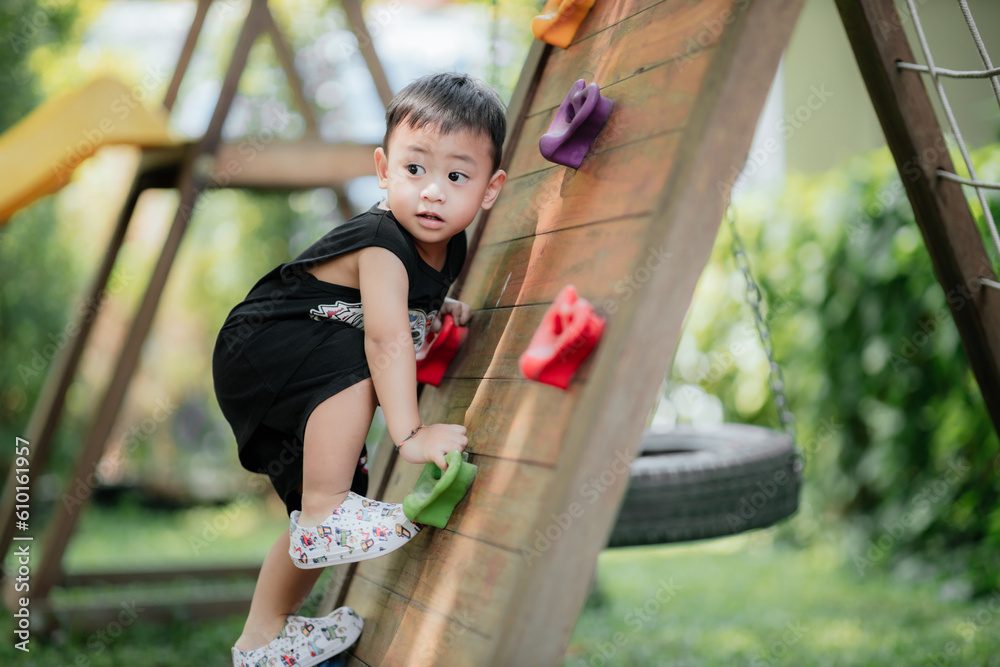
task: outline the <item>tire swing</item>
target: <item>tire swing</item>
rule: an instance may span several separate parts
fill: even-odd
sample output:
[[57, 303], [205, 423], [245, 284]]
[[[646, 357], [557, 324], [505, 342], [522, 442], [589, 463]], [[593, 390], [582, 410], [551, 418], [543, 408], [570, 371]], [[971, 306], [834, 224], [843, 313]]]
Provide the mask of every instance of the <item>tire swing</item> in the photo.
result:
[[615, 547], [680, 542], [734, 535], [751, 529], [769, 526], [792, 515], [797, 510], [803, 460], [794, 443], [794, 418], [786, 401], [782, 374], [773, 352], [769, 327], [761, 312], [762, 294], [750, 268], [745, 247], [737, 232], [731, 206], [726, 215], [731, 231], [733, 255], [746, 280], [748, 300], [762, 345], [769, 362], [769, 379], [782, 431], [742, 424], [684, 425], [668, 430], [647, 430], [643, 435], [638, 455], [631, 464], [630, 482], [607, 546]]

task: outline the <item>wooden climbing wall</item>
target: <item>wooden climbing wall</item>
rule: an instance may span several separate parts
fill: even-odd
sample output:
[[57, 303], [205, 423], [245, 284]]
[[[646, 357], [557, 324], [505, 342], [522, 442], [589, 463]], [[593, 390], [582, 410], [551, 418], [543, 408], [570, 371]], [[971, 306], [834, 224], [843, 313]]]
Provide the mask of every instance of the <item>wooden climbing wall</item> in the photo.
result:
[[[460, 297], [475, 309], [468, 339], [439, 388], [425, 387], [420, 401], [424, 421], [464, 423], [469, 430], [471, 460], [480, 467], [477, 481], [444, 530], [426, 528], [405, 549], [337, 572], [327, 600], [353, 606], [367, 623], [350, 665], [554, 665], [560, 662], [627, 485], [628, 466], [680, 336], [682, 322], [716, 236], [727, 201], [731, 175], [745, 159], [761, 109], [803, 0], [599, 0], [568, 49], [535, 45], [511, 105], [511, 137], [503, 160], [509, 177], [495, 209], [480, 221]], [[566, 391], [520, 378], [516, 362], [555, 295], [568, 282], [602, 311], [609, 322], [602, 341]], [[579, 170], [547, 163], [536, 146], [571, 84], [580, 77], [597, 84], [616, 104], [607, 126]], [[384, 499], [399, 502], [413, 487], [421, 467], [393, 460], [391, 446], [383, 446], [373, 464], [373, 486], [384, 481]]]

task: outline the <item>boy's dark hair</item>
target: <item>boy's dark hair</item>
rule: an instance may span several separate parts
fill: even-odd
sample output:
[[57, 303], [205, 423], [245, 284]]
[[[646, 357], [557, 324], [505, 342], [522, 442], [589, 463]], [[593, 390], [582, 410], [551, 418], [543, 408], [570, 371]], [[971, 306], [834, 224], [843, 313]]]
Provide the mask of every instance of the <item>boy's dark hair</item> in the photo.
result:
[[409, 84], [393, 98], [386, 112], [386, 132], [381, 146], [388, 154], [388, 143], [393, 130], [405, 120], [411, 128], [418, 129], [433, 124], [442, 134], [460, 130], [468, 130], [475, 134], [485, 134], [491, 141], [493, 152], [493, 172], [499, 169], [506, 132], [506, 122], [504, 105], [497, 94], [483, 82], [467, 74], [455, 73], [440, 73], [423, 77]]

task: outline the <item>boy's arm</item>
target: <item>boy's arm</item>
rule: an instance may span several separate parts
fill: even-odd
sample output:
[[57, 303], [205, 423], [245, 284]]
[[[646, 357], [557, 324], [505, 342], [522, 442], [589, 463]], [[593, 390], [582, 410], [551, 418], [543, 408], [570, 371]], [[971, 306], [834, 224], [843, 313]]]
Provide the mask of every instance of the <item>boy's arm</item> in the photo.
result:
[[416, 398], [416, 363], [408, 312], [408, 277], [402, 262], [389, 250], [378, 247], [368, 247], [359, 252], [358, 258], [360, 287], [364, 317], [365, 351], [378, 400], [383, 410], [391, 439], [398, 445], [406, 441], [399, 451], [403, 459], [413, 463], [435, 462], [441, 469], [447, 468], [443, 455], [450, 451], [463, 451], [468, 443], [465, 426], [453, 424], [433, 424], [420, 429], [412, 438], [407, 439], [416, 428], [422, 425]]
[[385, 416], [390, 436], [395, 443], [399, 443], [421, 424], [416, 397], [416, 364], [408, 313], [408, 278], [406, 270], [400, 259], [389, 250], [379, 247], [368, 247], [359, 252], [358, 259], [360, 287], [364, 317], [365, 350], [376, 393]]

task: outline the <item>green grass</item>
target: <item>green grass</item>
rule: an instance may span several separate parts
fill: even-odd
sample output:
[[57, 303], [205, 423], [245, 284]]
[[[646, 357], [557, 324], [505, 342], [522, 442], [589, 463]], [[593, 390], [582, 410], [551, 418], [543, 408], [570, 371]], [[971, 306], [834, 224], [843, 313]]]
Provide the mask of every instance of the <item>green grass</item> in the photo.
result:
[[[577, 622], [562, 665], [566, 667], [728, 665], [1000, 665], [1000, 594], [971, 602], [941, 599], [948, 588], [932, 581], [905, 581], [870, 569], [862, 576], [844, 555], [841, 540], [798, 549], [773, 543], [774, 531], [762, 531], [751, 535], [687, 545], [610, 550], [600, 557], [595, 588]], [[160, 565], [260, 561], [285, 521], [282, 509], [256, 503], [170, 513], [152, 513], [132, 507], [89, 509], [67, 556], [69, 570], [136, 567], [150, 561]], [[229, 648], [242, 627], [242, 616], [199, 624], [178, 620], [166, 627], [143, 622], [141, 612], [134, 622], [107, 628], [108, 633], [70, 632], [47, 638], [33, 635], [28, 655], [14, 649], [13, 620], [5, 613], [0, 621], [0, 665], [174, 667], [229, 665]], [[106, 599], [123, 600], [142, 594], [138, 589], [118, 587], [101, 592]], [[248, 590], [253, 581], [212, 584], [215, 589]], [[127, 549], [116, 548], [116, 525], [131, 539]], [[185, 592], [162, 587], [154, 591], [160, 598]], [[62, 599], [87, 600], [85, 592], [61, 593]]]
[[772, 544], [773, 532], [765, 531], [751, 535], [692, 545], [664, 546], [606, 551], [600, 558], [596, 585], [572, 635], [563, 667], [662, 665], [816, 665], [874, 666], [901, 665], [1000, 665], [1000, 594], [977, 601], [942, 601], [940, 584], [906, 582], [869, 570], [862, 576], [834, 543], [798, 549]]
[[[93, 507], [82, 513], [78, 530], [66, 553], [65, 567], [69, 571], [107, 568], [110, 558], [117, 568], [163, 566], [195, 563], [199, 565], [247, 564], [261, 562], [282, 529], [289, 525], [283, 506], [250, 496], [241, 496], [238, 500], [221, 507], [201, 507], [178, 511], [152, 511], [129, 503], [113, 508]], [[127, 548], [115, 549], [123, 540], [127, 541]]]
[[[227, 506], [171, 511], [153, 511], [128, 504], [113, 508], [93, 506], [83, 513], [64, 560], [65, 571], [119, 570], [197, 566], [259, 564], [288, 520], [283, 507], [245, 496]], [[111, 624], [102, 630], [59, 632], [50, 637], [32, 635], [29, 654], [16, 650], [12, 618], [6, 612], [0, 619], [0, 665], [107, 667], [180, 667], [230, 665], [229, 648], [241, 631], [244, 617], [234, 617], [201, 624], [187, 623], [181, 618], [167, 626], [143, 622], [141, 607], [144, 600], [168, 601], [186, 597], [231, 595], [253, 592], [254, 580], [238, 579], [224, 581], [182, 585], [170, 584], [122, 586], [53, 591], [53, 599], [70, 604], [104, 603], [113, 606], [135, 600], [138, 612], [133, 616], [125, 609], [124, 622]], [[32, 553], [32, 567], [37, 567], [42, 553]]]

